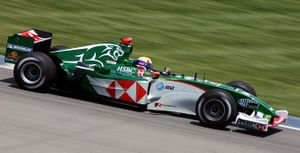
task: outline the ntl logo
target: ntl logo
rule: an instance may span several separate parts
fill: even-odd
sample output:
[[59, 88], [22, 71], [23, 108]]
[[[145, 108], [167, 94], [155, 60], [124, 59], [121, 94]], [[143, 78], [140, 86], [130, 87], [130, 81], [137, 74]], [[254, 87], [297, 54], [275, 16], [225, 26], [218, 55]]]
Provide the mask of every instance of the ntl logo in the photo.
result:
[[161, 82], [156, 85], [156, 89], [159, 91], [162, 91], [163, 89], [170, 90], [174, 90], [174, 86], [166, 85], [165, 85]]

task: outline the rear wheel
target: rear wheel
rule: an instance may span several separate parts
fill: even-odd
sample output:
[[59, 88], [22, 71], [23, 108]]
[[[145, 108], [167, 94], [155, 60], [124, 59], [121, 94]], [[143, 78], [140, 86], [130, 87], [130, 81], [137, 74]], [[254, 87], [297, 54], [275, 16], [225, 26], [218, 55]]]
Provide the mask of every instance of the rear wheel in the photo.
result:
[[[59, 64], [60, 63], [61, 63], [60, 59], [58, 59], [54, 57], [53, 59], [54, 59], [56, 64], [57, 70], [57, 74], [55, 75], [57, 75], [56, 79], [53, 84], [53, 87], [59, 89], [64, 89], [65, 85], [65, 80], [66, 74], [64, 70], [63, 70]], [[61, 50], [67, 49], [71, 48], [65, 45], [57, 45], [52, 47], [48, 50], [51, 52]]]
[[232, 81], [226, 84], [235, 88], [238, 88], [251, 94], [255, 96], [257, 96], [256, 93], [255, 89], [247, 83], [243, 81], [235, 80], [236, 81]]
[[237, 105], [233, 97], [227, 92], [223, 90], [217, 89], [211, 89], [202, 95], [199, 99], [196, 105], [196, 113], [197, 117], [202, 125], [215, 128], [224, 128], [232, 122], [235, 118], [237, 114]]
[[21, 87], [28, 90], [40, 91], [44, 91], [44, 90], [49, 88], [49, 87], [53, 82], [56, 76], [56, 67], [54, 63], [50, 57], [44, 53], [40, 52], [33, 52], [33, 53], [25, 55], [16, 62], [14, 69], [14, 77], [17, 84]]

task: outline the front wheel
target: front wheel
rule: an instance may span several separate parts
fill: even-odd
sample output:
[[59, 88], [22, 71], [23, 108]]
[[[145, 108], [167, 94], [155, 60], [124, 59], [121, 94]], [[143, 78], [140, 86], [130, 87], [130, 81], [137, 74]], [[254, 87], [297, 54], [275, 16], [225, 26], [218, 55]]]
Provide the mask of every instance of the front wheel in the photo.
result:
[[224, 128], [232, 122], [235, 118], [237, 114], [237, 105], [234, 98], [226, 91], [218, 89], [211, 89], [202, 95], [197, 102], [196, 107], [196, 113], [197, 117], [202, 125], [215, 128], [220, 128], [220, 129]]
[[39, 91], [43, 91], [49, 87], [53, 82], [56, 76], [56, 67], [54, 63], [50, 57], [44, 53], [40, 52], [33, 52], [33, 53], [25, 55], [16, 62], [14, 69], [14, 78], [17, 84], [22, 88], [29, 90]]
[[243, 81], [235, 80], [236, 81], [232, 81], [226, 84], [235, 88], [237, 88], [247, 92], [255, 96], [257, 96], [256, 93], [255, 89], [250, 85], [247, 83]]

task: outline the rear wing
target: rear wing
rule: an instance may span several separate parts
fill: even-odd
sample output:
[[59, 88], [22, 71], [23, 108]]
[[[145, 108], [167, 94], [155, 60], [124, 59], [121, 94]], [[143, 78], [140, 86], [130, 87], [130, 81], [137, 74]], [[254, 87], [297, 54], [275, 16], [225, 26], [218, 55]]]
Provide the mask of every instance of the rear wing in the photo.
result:
[[8, 38], [5, 55], [5, 62], [15, 63], [20, 57], [28, 53], [35, 51], [39, 51], [46, 52], [50, 49], [52, 37], [52, 33], [35, 29], [34, 29], [26, 31], [20, 32], [8, 37]]

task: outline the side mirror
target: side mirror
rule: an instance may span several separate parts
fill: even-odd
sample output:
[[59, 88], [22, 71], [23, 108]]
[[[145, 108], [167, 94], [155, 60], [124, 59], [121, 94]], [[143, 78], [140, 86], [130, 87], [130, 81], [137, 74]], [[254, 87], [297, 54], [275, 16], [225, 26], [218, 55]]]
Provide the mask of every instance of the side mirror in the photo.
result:
[[153, 79], [158, 79], [160, 76], [160, 72], [151, 72], [143, 70], [137, 70], [136, 73], [137, 77], [151, 77]]
[[150, 72], [150, 76], [154, 79], [158, 79], [160, 76], [160, 72]]

